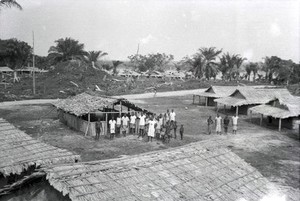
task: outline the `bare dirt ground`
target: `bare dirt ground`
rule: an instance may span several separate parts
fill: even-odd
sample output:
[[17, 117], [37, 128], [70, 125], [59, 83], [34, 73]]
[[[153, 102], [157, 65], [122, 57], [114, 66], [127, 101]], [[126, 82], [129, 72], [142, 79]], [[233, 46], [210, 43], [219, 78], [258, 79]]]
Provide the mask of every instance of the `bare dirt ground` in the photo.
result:
[[0, 110], [0, 116], [4, 118], [29, 134], [52, 145], [71, 150], [81, 155], [83, 160], [86, 161], [120, 157], [127, 155], [135, 154], [172, 147], [180, 146], [191, 142], [207, 140], [207, 144], [211, 146], [226, 146], [246, 161], [256, 168], [266, 177], [271, 181], [277, 184], [281, 190], [292, 197], [296, 200], [300, 198], [300, 145], [299, 138], [296, 134], [284, 129], [281, 133], [277, 132], [276, 128], [265, 125], [262, 127], [258, 125], [258, 119], [254, 119], [251, 123], [244, 115], [239, 120], [239, 129], [237, 135], [231, 134], [231, 129], [228, 135], [207, 135], [206, 129], [206, 120], [210, 115], [215, 116], [214, 108], [207, 108], [203, 106], [192, 105], [191, 95], [184, 94], [183, 96], [153, 97], [152, 93], [152, 98], [148, 98], [140, 100], [134, 100], [146, 108], [158, 113], [162, 113], [169, 109], [173, 109], [176, 111], [178, 124], [183, 124], [185, 128], [184, 140], [172, 139], [169, 144], [164, 144], [159, 141], [147, 142], [146, 139], [140, 140], [134, 135], [113, 139], [101, 138], [99, 142], [90, 137], [84, 137], [83, 134], [70, 129], [58, 121], [55, 108], [49, 105], [31, 105], [23, 106], [19, 105], [2, 107]]

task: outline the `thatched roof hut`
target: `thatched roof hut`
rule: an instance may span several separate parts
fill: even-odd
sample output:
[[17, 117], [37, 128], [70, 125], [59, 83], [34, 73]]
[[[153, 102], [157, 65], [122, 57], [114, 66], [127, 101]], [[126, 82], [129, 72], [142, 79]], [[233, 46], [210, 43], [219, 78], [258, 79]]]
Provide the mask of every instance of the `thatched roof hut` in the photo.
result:
[[24, 171], [33, 166], [38, 167], [41, 165], [51, 164], [70, 163], [80, 160], [80, 156], [74, 154], [69, 151], [52, 146], [44, 143], [31, 137], [22, 131], [21, 131], [5, 120], [0, 118], [0, 158], [1, 156], [0, 165], [0, 173], [4, 176], [8, 176], [12, 174], [20, 174]]
[[285, 88], [261, 88], [245, 87], [241, 87], [237, 89], [229, 96], [213, 100], [217, 103], [233, 107], [236, 107], [236, 112], [238, 115], [238, 107], [243, 106], [244, 106], [246, 113], [248, 109], [248, 108], [252, 106], [263, 104], [264, 104], [276, 97], [292, 97], [292, 96], [289, 91]]
[[[94, 136], [96, 135], [96, 121], [98, 121], [98, 118], [101, 117], [102, 125], [102, 130], [100, 135], [107, 135], [108, 122], [109, 118], [115, 115], [122, 115], [123, 113], [127, 113], [131, 110], [136, 111], [152, 114], [153, 113], [123, 98], [104, 97], [104, 96], [91, 95], [87, 93], [82, 93], [75, 96], [62, 100], [53, 103], [58, 109], [60, 121], [66, 124], [70, 127], [83, 132], [87, 135]], [[114, 107], [119, 106], [118, 110]]]
[[[281, 97], [276, 97], [265, 104], [253, 107], [249, 109], [251, 113], [254, 113], [261, 114], [261, 118], [264, 116], [268, 116], [273, 118], [278, 119], [278, 127], [280, 132], [282, 124], [286, 127], [294, 129], [298, 129], [300, 123], [300, 119], [298, 118], [300, 115], [300, 97], [292, 96], [283, 96]], [[282, 119], [287, 119], [287, 121], [282, 123]], [[277, 123], [276, 120], [275, 123]]]
[[14, 71], [10, 68], [6, 66], [2, 67], [0, 67], [0, 73], [3, 73], [12, 72]]
[[240, 199], [253, 200], [259, 200], [268, 193], [268, 186], [270, 183], [255, 169], [229, 150], [224, 148], [214, 148], [210, 149], [200, 146], [201, 143], [195, 143], [184, 146], [161, 151], [157, 151], [133, 156], [129, 156], [117, 159], [81, 163], [70, 165], [63, 165], [48, 167], [43, 169], [47, 174], [47, 179], [54, 188], [69, 196], [71, 200], [76, 201], [109, 200], [200, 200], [224, 200], [235, 201]]
[[214, 99], [219, 98], [227, 97], [233, 93], [238, 87], [239, 86], [211, 86], [203, 92], [197, 93], [198, 94], [193, 94], [193, 104], [195, 104], [195, 98], [198, 97], [199, 97], [199, 103], [201, 103], [201, 97], [204, 97], [206, 106], [215, 106]]

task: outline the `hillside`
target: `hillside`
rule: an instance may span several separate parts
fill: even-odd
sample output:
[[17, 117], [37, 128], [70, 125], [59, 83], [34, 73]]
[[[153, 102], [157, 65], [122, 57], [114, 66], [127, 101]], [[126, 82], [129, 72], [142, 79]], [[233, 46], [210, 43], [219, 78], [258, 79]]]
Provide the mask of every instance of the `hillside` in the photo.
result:
[[[130, 78], [114, 77], [101, 70], [95, 69], [83, 63], [68, 61], [57, 65], [47, 73], [41, 74], [37, 74], [36, 83], [36, 96], [32, 95], [32, 76], [21, 76], [21, 82], [10, 85], [5, 89], [1, 85], [0, 97], [0, 101], [43, 98], [64, 98], [86, 91], [95, 91], [97, 85], [101, 91], [100, 94], [107, 95], [116, 95], [140, 93], [153, 92], [153, 88], [156, 87], [158, 92], [190, 89], [205, 88], [211, 85], [237, 85], [236, 81], [226, 82], [220, 80], [214, 81], [209, 81], [192, 79], [184, 81], [182, 80], [174, 80], [154, 78], [140, 78], [136, 80]], [[299, 85], [291, 86], [291, 92], [295, 94], [299, 95]], [[246, 81], [241, 81], [240, 84], [252, 85], [257, 83]]]

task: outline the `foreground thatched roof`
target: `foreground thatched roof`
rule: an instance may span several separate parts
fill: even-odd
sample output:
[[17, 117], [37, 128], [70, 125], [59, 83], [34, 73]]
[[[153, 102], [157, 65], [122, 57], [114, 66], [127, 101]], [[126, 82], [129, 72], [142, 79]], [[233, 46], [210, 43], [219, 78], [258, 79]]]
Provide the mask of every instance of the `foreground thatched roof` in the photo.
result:
[[14, 71], [10, 68], [5, 66], [4, 67], [0, 67], [0, 72], [12, 72]]
[[237, 89], [228, 97], [227, 97], [216, 99], [214, 101], [221, 104], [233, 106], [249, 105], [258, 104], [263, 104], [268, 102], [276, 97], [292, 97], [292, 96], [289, 91], [285, 88], [259, 88], [245, 87], [241, 87]]
[[114, 105], [121, 104], [124, 106], [131, 108], [138, 111], [143, 111], [147, 113], [151, 113], [150, 112], [123, 98], [104, 97], [96, 95], [91, 95], [87, 93], [82, 93], [75, 96], [55, 102], [54, 105], [58, 108], [75, 115], [78, 116], [94, 112], [96, 112], [105, 108], [112, 108]]
[[47, 178], [50, 184], [56, 189], [69, 197], [74, 201], [121, 200], [119, 201], [132, 200], [222, 200], [235, 201], [243, 198], [247, 200], [259, 200], [268, 193], [268, 188], [269, 182], [255, 169], [229, 150], [224, 148], [216, 148], [210, 149], [202, 147], [200, 143], [194, 143], [182, 147], [159, 151], [133, 156], [129, 156], [118, 159], [72, 164], [74, 165], [62, 165], [47, 167], [43, 169], [47, 174]]
[[38, 140], [34, 139], [25, 133], [19, 130], [5, 120], [1, 118], [0, 119], [0, 173], [6, 176], [13, 174], [20, 174], [31, 166], [38, 166], [46, 164], [73, 163], [81, 158], [79, 155], [75, 155], [67, 150], [62, 149], [43, 143]]
[[283, 118], [295, 117], [300, 116], [300, 97], [290, 96], [292, 97], [281, 97], [277, 98], [277, 97], [267, 103], [266, 104], [257, 106], [250, 108], [250, 111], [268, 116], [271, 116], [275, 118]]
[[217, 98], [226, 97], [232, 94], [239, 86], [211, 86], [203, 92], [194, 95], [198, 95], [204, 97], [208, 97]]

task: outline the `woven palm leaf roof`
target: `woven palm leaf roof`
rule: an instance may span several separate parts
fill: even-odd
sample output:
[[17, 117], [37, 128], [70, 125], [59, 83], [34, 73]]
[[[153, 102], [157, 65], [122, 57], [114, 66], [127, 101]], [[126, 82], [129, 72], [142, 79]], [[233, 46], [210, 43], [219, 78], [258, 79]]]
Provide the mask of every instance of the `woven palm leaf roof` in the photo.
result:
[[6, 67], [0, 67], [0, 72], [12, 72], [14, 71], [10, 68], [5, 66]]
[[238, 87], [239, 86], [211, 86], [203, 92], [194, 95], [197, 95], [205, 97], [210, 97], [217, 98], [226, 97], [233, 93]]
[[268, 188], [269, 182], [255, 169], [229, 150], [224, 148], [214, 148], [210, 149], [202, 147], [198, 142], [181, 147], [160, 151], [162, 150], [139, 155], [107, 160], [73, 164], [74, 165], [62, 165], [47, 167], [43, 169], [47, 174], [47, 178], [50, 184], [64, 195], [68, 195], [72, 201], [118, 200], [122, 201], [127, 200], [221, 200], [235, 201], [243, 198], [247, 200], [259, 200], [268, 193]]
[[214, 100], [215, 102], [220, 103], [225, 105], [236, 106], [246, 105], [259, 104], [263, 104], [268, 102], [276, 97], [292, 97], [292, 96], [289, 91], [285, 88], [259, 88], [245, 87], [241, 87], [237, 89], [228, 97], [221, 98]]
[[62, 149], [43, 143], [38, 140], [34, 139], [25, 133], [19, 130], [5, 120], [1, 118], [0, 119], [0, 173], [6, 176], [13, 174], [20, 174], [31, 166], [35, 165], [36, 167], [42, 165], [49, 164], [70, 163], [74, 163], [75, 161], [80, 159], [80, 155], [76, 155], [66, 150]]
[[147, 113], [152, 113], [147, 110], [146, 110], [131, 102], [126, 99], [122, 98], [104, 97], [96, 95], [91, 95], [87, 93], [84, 92], [75, 96], [65, 99], [53, 103], [56, 107], [65, 111], [73, 114], [77, 116], [79, 116], [90, 113], [100, 111], [98, 110], [102, 110], [105, 108], [111, 108], [114, 106], [112, 105], [120, 104], [138, 111], [143, 111]]
[[283, 118], [295, 117], [300, 116], [300, 97], [297, 97], [294, 96], [290, 97], [284, 97], [276, 98], [268, 102], [267, 104], [256, 106], [250, 109], [253, 113], [257, 113], [262, 114], [267, 116], [271, 116], [275, 118]]

